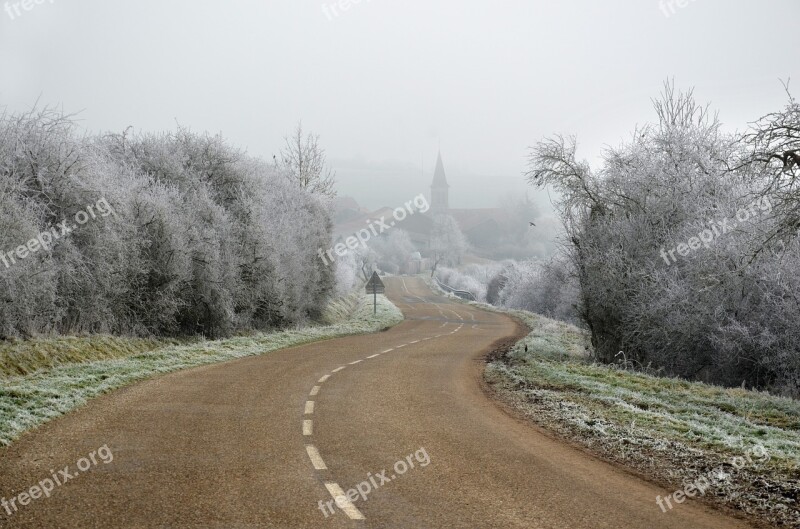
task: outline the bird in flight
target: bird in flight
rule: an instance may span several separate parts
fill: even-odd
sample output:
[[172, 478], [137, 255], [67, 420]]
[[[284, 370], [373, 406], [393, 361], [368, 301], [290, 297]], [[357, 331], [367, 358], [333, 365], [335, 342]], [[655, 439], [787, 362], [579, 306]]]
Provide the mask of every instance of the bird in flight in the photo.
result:
[[534, 227], [537, 225], [533, 222], [529, 222], [530, 226]]

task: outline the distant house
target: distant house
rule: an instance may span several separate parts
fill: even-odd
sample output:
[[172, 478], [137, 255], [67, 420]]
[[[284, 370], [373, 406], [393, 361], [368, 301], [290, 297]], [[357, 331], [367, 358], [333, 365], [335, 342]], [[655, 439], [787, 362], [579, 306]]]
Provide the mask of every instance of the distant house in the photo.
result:
[[354, 198], [350, 197], [336, 197], [334, 204], [334, 223], [339, 224], [348, 222], [368, 213], [365, 209], [361, 208]]
[[[335, 223], [334, 232], [334, 240], [344, 239], [355, 234], [360, 230], [374, 227], [376, 231], [380, 231], [380, 220], [388, 224], [394, 221], [393, 208], [384, 207], [371, 212], [359, 212], [355, 214], [349, 214], [351, 212], [355, 213], [357, 210], [351, 209], [347, 214], [343, 215], [337, 212], [335, 217], [340, 218], [344, 216], [347, 220]], [[412, 242], [421, 252], [430, 247], [430, 235], [432, 230], [433, 222], [432, 217], [416, 212], [412, 215], [408, 215], [402, 222], [397, 222], [396, 227], [406, 231]]]
[[507, 220], [507, 215], [502, 209], [488, 209], [456, 209], [448, 210], [448, 214], [454, 218], [472, 246], [479, 249], [490, 250], [495, 248], [503, 234], [503, 230], [502, 226]]

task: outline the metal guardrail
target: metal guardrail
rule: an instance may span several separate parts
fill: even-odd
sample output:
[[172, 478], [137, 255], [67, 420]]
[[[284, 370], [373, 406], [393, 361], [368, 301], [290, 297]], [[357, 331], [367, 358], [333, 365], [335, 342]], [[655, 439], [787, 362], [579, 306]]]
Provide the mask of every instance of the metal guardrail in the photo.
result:
[[434, 278], [438, 286], [448, 293], [451, 293], [460, 298], [471, 301], [478, 301], [475, 295], [468, 291], [458, 290], [445, 284], [438, 280], [438, 278]]

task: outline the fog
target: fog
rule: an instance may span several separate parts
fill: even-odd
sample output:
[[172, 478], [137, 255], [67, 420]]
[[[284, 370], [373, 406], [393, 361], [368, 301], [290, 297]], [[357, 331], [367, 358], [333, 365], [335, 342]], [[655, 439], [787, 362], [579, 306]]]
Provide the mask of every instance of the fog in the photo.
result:
[[527, 190], [523, 177], [528, 147], [552, 133], [576, 134], [585, 157], [596, 160], [605, 145], [623, 141], [637, 124], [652, 117], [651, 102], [668, 78], [680, 88], [694, 88], [697, 100], [711, 102], [727, 128], [738, 129], [787, 101], [780, 79], [800, 78], [800, 62], [780, 50], [800, 50], [796, 25], [800, 8], [795, 0], [760, 2], [705, 0], [674, 2], [609, 0], [604, 2], [364, 0], [360, 2], [239, 0], [220, 2], [189, 0], [155, 1], [45, 0], [42, 4], [7, 2], [0, 16], [0, 104], [12, 113], [38, 105], [55, 105], [75, 116], [88, 132], [174, 130], [177, 123], [196, 131], [220, 132], [233, 144], [270, 160], [298, 121], [317, 134], [337, 175], [339, 194], [352, 196], [368, 208], [394, 204], [428, 190], [439, 147], [447, 170], [453, 207], [493, 207], [503, 195]]
[[[800, 527], [800, 87], [800, 0], [127, 0], [0, 0], [0, 527], [326, 527], [539, 527], [609, 527]], [[96, 456], [114, 449], [116, 466], [91, 470]]]

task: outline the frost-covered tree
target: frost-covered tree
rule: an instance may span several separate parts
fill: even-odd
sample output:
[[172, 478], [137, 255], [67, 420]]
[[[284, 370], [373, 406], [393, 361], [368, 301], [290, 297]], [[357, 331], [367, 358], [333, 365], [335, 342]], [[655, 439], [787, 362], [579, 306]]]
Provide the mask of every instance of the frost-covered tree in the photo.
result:
[[[778, 227], [771, 203], [762, 201], [765, 179], [776, 179], [761, 172], [754, 176], [735, 164], [747, 154], [746, 144], [721, 131], [718, 119], [705, 108], [696, 104], [691, 93], [680, 94], [670, 84], [655, 105], [658, 122], [635, 131], [630, 141], [605, 153], [601, 167], [594, 171], [576, 156], [576, 140], [557, 137], [540, 143], [531, 150], [529, 180], [536, 185], [553, 184], [560, 192], [559, 208], [566, 230], [569, 253], [579, 280], [581, 316], [591, 331], [597, 357], [611, 363], [620, 350], [641, 367], [650, 365], [676, 375], [738, 385], [782, 388], [793, 393], [800, 360], [800, 341], [788, 321], [800, 317], [797, 306], [796, 239], [789, 240], [785, 247], [764, 246]], [[735, 229], [721, 231], [719, 224], [724, 218], [734, 218], [743, 207], [751, 221], [735, 223]], [[684, 243], [694, 251], [678, 253], [674, 250]]]
[[398, 274], [409, 261], [412, 254], [416, 250], [407, 233], [403, 229], [395, 228], [388, 233], [370, 241], [369, 246], [375, 253], [376, 262], [380, 269], [393, 274]]
[[770, 113], [757, 120], [742, 138], [744, 146], [739, 168], [743, 170], [751, 181], [762, 185], [761, 196], [768, 196], [775, 206], [776, 212], [780, 217], [774, 234], [764, 243], [768, 244], [775, 240], [790, 240], [795, 238], [800, 228], [800, 105], [789, 91], [787, 84], [788, 103], [782, 111]]
[[167, 335], [181, 334], [226, 335], [238, 329], [269, 329], [316, 318], [334, 287], [334, 271], [316, 258], [316, 248], [329, 246], [332, 227], [327, 210], [320, 197], [291, 184], [273, 166], [231, 147], [219, 136], [196, 134], [182, 128], [167, 134], [112, 134], [95, 138], [78, 136], [68, 117], [46, 109], [25, 114], [0, 116], [0, 251], [8, 252], [63, 221], [72, 222], [76, 214], [102, 199], [115, 213], [79, 226], [68, 236], [10, 266], [0, 267], [0, 336], [28, 336], [45, 333], [101, 332]]
[[513, 262], [507, 265], [495, 276], [500, 279], [495, 304], [509, 308], [521, 309], [540, 314], [550, 318], [575, 323], [579, 323], [578, 310], [579, 288], [570, 263], [560, 255], [545, 262], [534, 261]]
[[311, 133], [304, 135], [302, 126], [299, 122], [293, 133], [285, 138], [285, 145], [276, 159], [277, 166], [287, 178], [300, 188], [327, 198], [335, 198], [335, 174], [327, 165], [325, 151], [319, 146], [319, 136]]
[[433, 260], [432, 276], [435, 274], [437, 267], [441, 264], [452, 266], [459, 264], [468, 247], [468, 241], [460, 229], [456, 221], [452, 216], [444, 214], [439, 214], [434, 216], [434, 221], [431, 236], [430, 250]]

